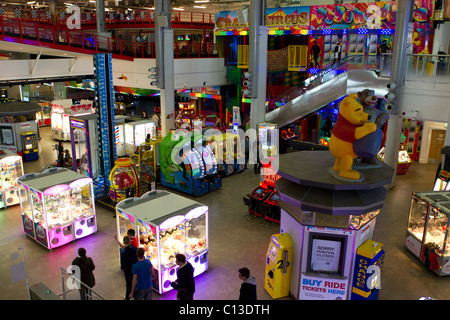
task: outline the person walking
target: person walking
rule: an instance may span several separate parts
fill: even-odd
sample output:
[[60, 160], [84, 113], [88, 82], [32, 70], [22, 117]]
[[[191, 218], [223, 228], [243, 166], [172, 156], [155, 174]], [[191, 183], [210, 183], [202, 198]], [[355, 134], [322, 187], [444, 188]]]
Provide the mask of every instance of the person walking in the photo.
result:
[[152, 300], [152, 293], [153, 289], [152, 278], [155, 279], [155, 271], [152, 264], [149, 260], [145, 258], [145, 253], [144, 249], [140, 247], [136, 252], [138, 261], [132, 266], [132, 271], [133, 277], [131, 291], [129, 295], [130, 300], [132, 297], [136, 300]]
[[320, 68], [319, 59], [319, 57], [321, 50], [317, 42], [317, 40], [314, 40], [314, 44], [311, 48], [311, 52], [314, 60], [314, 68]]
[[79, 279], [82, 283], [81, 282], [79, 290], [80, 292], [80, 296], [81, 300], [92, 300], [91, 290], [95, 285], [95, 277], [92, 271], [96, 269], [92, 258], [86, 256], [86, 250], [83, 248], [78, 248], [78, 256], [72, 261], [72, 265], [79, 266]]
[[256, 285], [256, 280], [250, 273], [249, 269], [245, 267], [242, 268], [238, 270], [239, 274], [238, 275], [241, 280], [243, 280], [240, 290], [239, 300], [257, 300]]
[[194, 300], [193, 296], [195, 292], [194, 269], [190, 263], [186, 259], [185, 255], [181, 254], [175, 255], [176, 263], [179, 267], [177, 270], [177, 281], [171, 282], [171, 286], [177, 291], [182, 290], [182, 294], [178, 295], [178, 300]]
[[125, 246], [120, 256], [121, 269], [124, 273], [126, 285], [126, 289], [125, 300], [129, 300], [129, 297], [131, 292], [133, 278], [132, 267], [138, 260], [137, 255], [137, 248], [130, 244], [130, 239], [127, 235], [123, 239], [123, 243]]

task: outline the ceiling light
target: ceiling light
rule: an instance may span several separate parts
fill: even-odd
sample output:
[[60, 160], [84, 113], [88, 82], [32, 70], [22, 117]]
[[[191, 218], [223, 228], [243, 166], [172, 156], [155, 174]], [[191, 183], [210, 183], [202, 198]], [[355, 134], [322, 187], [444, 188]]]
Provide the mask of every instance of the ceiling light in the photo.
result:
[[34, 4], [36, 2], [34, 1], [31, 1], [27, 2], [27, 4]]
[[173, 10], [184, 11], [184, 8], [173, 8]]
[[198, 3], [207, 3], [211, 1], [207, 0], [196, 0], [193, 2]]
[[206, 7], [204, 6], [192, 6], [195, 8], [206, 9]]

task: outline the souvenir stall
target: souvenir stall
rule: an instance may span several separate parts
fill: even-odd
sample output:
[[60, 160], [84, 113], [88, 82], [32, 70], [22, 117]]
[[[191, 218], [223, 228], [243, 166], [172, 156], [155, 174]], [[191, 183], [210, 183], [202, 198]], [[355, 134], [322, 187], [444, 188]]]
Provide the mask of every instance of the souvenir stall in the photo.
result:
[[32, 173], [21, 176], [18, 181], [22, 214], [23, 229], [26, 234], [48, 249], [53, 249], [64, 245], [77, 239], [85, 237], [97, 231], [97, 225], [93, 189], [93, 180], [90, 178], [65, 168], [50, 168], [41, 173]]
[[24, 172], [23, 168], [22, 157], [10, 151], [6, 150], [0, 150], [0, 209], [12, 205], [19, 204], [20, 200], [19, 195], [19, 190], [17, 180]]
[[117, 204], [116, 209], [117, 233], [118, 238], [121, 242], [129, 229], [134, 229], [139, 240], [139, 245], [144, 248], [146, 258], [150, 260], [157, 271], [157, 278], [153, 282], [154, 290], [161, 294], [171, 290], [170, 282], [175, 281], [177, 277], [176, 272], [178, 267], [175, 263], [175, 256], [179, 253], [184, 254], [194, 268], [194, 278], [208, 269], [208, 207], [187, 198], [166, 191], [158, 190], [144, 194], [141, 198], [135, 197], [126, 199]]
[[62, 100], [56, 100], [52, 101], [51, 121], [52, 131], [52, 135], [54, 139], [66, 141], [70, 141], [70, 116], [79, 116], [94, 113], [93, 102], [89, 100], [81, 100], [80, 104], [73, 104], [71, 99], [66, 99]]
[[426, 268], [434, 272], [439, 276], [445, 276], [450, 275], [450, 248], [448, 231], [449, 229], [450, 203], [450, 192], [441, 191], [439, 192], [417, 192], [412, 195], [410, 211], [408, 221], [405, 244], [407, 249], [412, 253], [424, 264]]

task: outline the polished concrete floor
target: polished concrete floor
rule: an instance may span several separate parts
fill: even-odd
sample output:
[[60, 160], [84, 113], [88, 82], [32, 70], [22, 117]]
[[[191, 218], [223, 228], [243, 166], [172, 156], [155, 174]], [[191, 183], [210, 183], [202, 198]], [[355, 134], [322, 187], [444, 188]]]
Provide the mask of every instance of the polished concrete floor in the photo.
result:
[[[218, 190], [194, 199], [209, 206], [209, 270], [196, 278], [195, 300], [234, 300], [238, 298], [241, 281], [238, 277], [238, 269], [244, 266], [248, 267], [256, 278], [258, 298], [262, 300], [271, 300], [270, 295], [264, 290], [265, 257], [271, 235], [279, 232], [279, 225], [249, 215], [246, 207], [243, 203], [242, 197], [253, 190], [259, 182], [259, 177], [250, 169], [242, 173], [223, 179], [223, 186]], [[25, 280], [12, 284], [9, 268], [22, 260], [14, 255], [23, 246], [27, 277], [30, 285], [41, 282], [58, 294], [62, 294], [61, 268], [67, 268], [76, 256], [78, 247], [86, 247], [88, 257], [92, 257], [96, 265], [95, 275], [96, 279], [95, 291], [104, 298], [110, 300], [122, 300], [125, 292], [125, 281], [120, 267], [117, 246], [114, 238], [116, 223], [113, 212], [100, 206], [96, 207], [97, 212], [98, 230], [95, 234], [50, 251], [25, 235], [22, 230], [20, 205], [0, 210], [0, 300], [24, 300], [29, 298]], [[404, 245], [411, 193], [417, 191], [428, 191], [432, 189], [437, 165], [413, 163], [406, 175], [396, 176], [395, 185], [388, 193], [383, 212], [377, 218], [374, 239], [384, 244], [386, 253], [379, 300], [416, 300], [427, 295], [440, 300], [450, 299], [450, 277], [438, 277], [432, 272], [425, 269], [421, 262], [406, 250]], [[34, 162], [24, 162], [25, 173], [40, 172], [44, 166], [53, 162], [57, 153], [51, 149], [51, 145], [57, 142], [51, 138], [51, 128], [41, 128], [40, 158]], [[154, 294], [154, 299], [175, 300], [175, 293], [171, 291], [161, 296]], [[69, 294], [67, 299], [78, 299], [77, 295]]]

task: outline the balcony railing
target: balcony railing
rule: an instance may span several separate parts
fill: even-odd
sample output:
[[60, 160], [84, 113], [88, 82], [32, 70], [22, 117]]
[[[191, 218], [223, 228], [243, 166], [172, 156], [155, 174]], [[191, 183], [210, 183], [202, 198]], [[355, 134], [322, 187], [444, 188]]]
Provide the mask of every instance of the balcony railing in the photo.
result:
[[[155, 44], [150, 42], [144, 42], [130, 41], [102, 36], [95, 34], [78, 30], [70, 30], [66, 26], [42, 24], [15, 18], [8, 18], [0, 15], [0, 40], [8, 41], [63, 50], [71, 51], [88, 54], [103, 52], [106, 53], [112, 53], [117, 58], [155, 58]], [[174, 43], [174, 58], [199, 58], [218, 57], [217, 43], [190, 43], [182, 48]]]
[[[154, 10], [137, 10], [139, 11], [127, 12], [105, 12], [105, 21], [107, 25], [116, 26], [122, 26], [138, 24], [154, 25], [155, 21]], [[67, 19], [72, 15], [69, 13], [61, 13], [51, 14], [50, 12], [42, 10], [22, 10], [19, 18], [14, 11], [7, 11], [2, 16], [9, 19], [19, 19], [23, 21], [27, 21], [64, 26], [67, 24]], [[195, 25], [202, 26], [206, 28], [214, 28], [215, 18], [213, 13], [192, 12], [178, 11], [171, 14], [172, 27], [187, 25], [191, 26]], [[96, 13], [81, 13], [81, 26], [87, 28], [96, 28]]]

